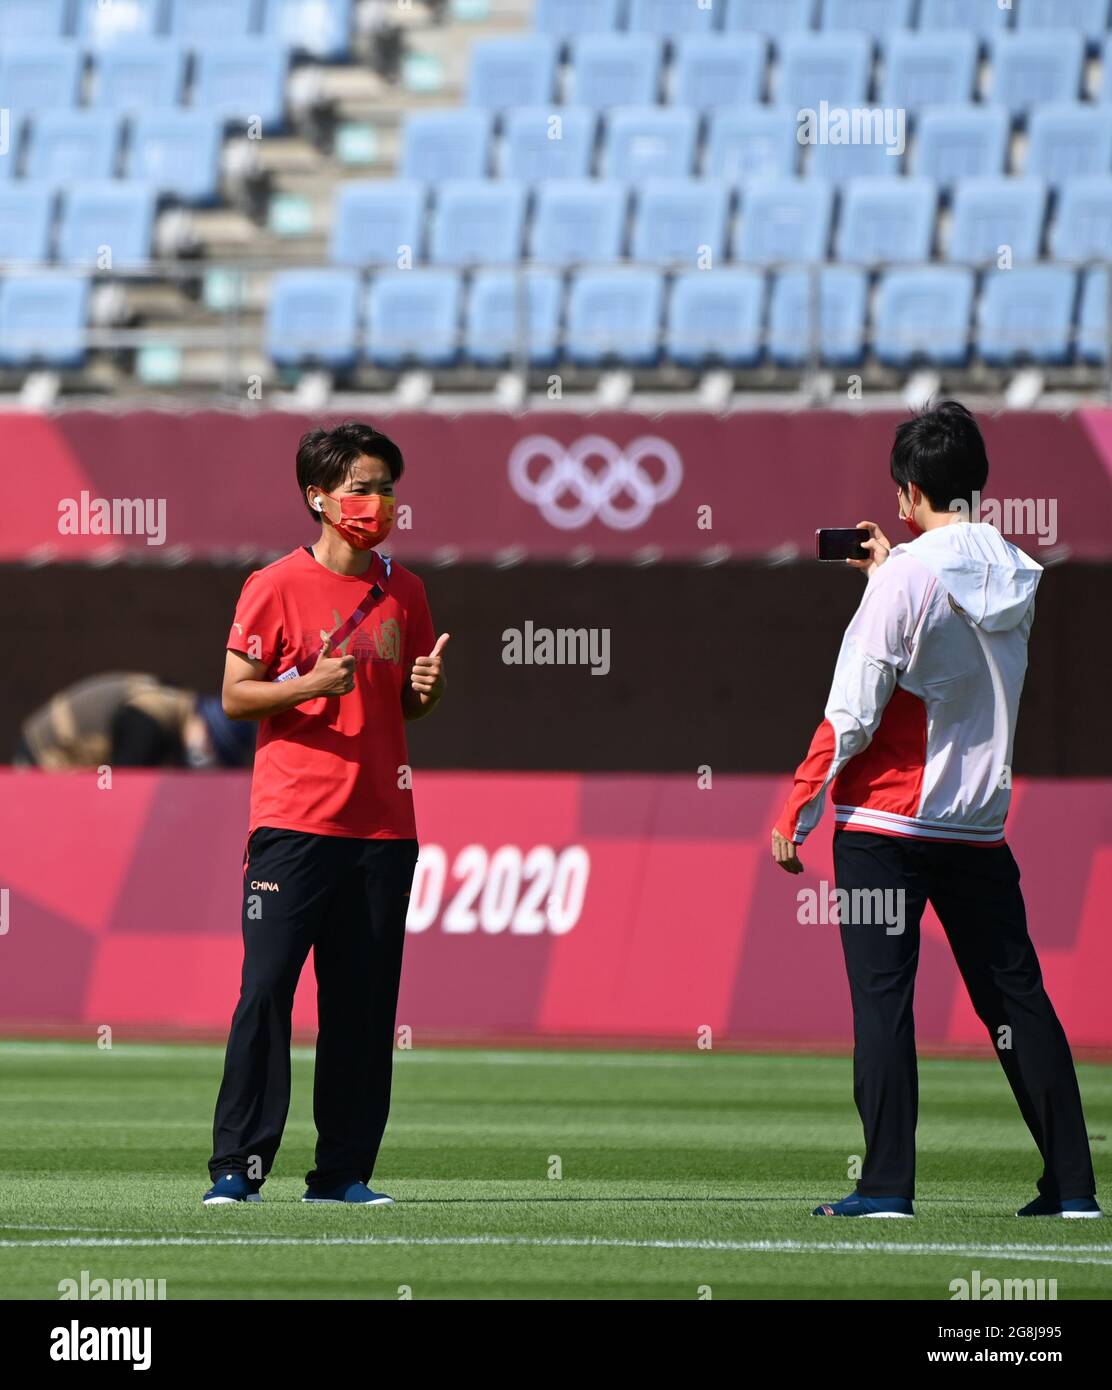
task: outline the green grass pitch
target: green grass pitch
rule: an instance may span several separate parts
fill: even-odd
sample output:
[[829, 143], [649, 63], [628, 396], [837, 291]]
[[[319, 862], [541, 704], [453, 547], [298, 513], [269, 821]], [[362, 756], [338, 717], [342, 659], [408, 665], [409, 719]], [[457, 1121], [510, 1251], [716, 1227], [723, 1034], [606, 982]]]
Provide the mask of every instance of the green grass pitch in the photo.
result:
[[[282, 1149], [260, 1205], [203, 1208], [212, 1113], [223, 1053], [213, 1046], [24, 1042], [0, 1042], [0, 1298], [55, 1299], [63, 1278], [165, 1278], [168, 1299], [412, 1298], [860, 1298], [948, 1300], [954, 1278], [1056, 1279], [1058, 1299], [1106, 1299], [1112, 1291], [1112, 1228], [1105, 1221], [1015, 1220], [1014, 1209], [1034, 1195], [1038, 1158], [994, 1059], [921, 1061], [918, 1218], [914, 1221], [815, 1220], [809, 1208], [853, 1189], [848, 1166], [862, 1148], [847, 1058], [699, 1052], [413, 1050], [397, 1056], [392, 1117], [373, 1184], [396, 1197], [394, 1208], [310, 1207], [299, 1202], [312, 1156], [311, 1049], [295, 1048], [293, 1105]], [[1099, 1183], [1106, 1190], [1112, 1172], [1112, 1068], [1090, 1064], [1079, 1068]]]

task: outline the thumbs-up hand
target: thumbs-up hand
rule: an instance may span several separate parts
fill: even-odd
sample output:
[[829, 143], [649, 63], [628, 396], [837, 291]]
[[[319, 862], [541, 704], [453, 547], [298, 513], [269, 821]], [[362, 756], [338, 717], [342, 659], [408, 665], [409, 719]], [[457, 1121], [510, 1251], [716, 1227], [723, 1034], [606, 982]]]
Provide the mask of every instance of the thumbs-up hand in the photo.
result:
[[320, 697], [327, 697], [343, 695], [351, 692], [355, 685], [355, 657], [350, 655], [339, 657], [332, 656], [331, 636], [322, 629], [322, 647], [316, 663], [309, 675], [313, 685], [313, 695]]
[[422, 699], [422, 703], [431, 703], [440, 699], [446, 687], [446, 679], [443, 667], [443, 651], [451, 634], [445, 633], [438, 638], [432, 651], [428, 656], [418, 657], [413, 666], [410, 679], [412, 688]]

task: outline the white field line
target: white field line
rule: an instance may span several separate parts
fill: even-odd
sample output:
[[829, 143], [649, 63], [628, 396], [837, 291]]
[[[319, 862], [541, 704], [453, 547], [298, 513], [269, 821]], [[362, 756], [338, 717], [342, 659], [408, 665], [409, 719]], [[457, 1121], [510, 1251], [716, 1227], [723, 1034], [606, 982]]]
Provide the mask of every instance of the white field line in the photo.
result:
[[[547, 1050], [496, 1051], [477, 1048], [456, 1048], [434, 1047], [395, 1050], [395, 1060], [407, 1064], [415, 1062], [484, 1065], [539, 1066], [570, 1065], [580, 1061], [619, 1067], [682, 1066], [703, 1063], [712, 1053], [693, 1046], [690, 1056], [674, 1053], [596, 1051], [589, 1049], [559, 1049], [558, 1044]], [[189, 1054], [208, 1053], [223, 1057], [225, 1045], [195, 1043], [161, 1044], [118, 1043], [109, 1049], [98, 1048], [96, 1042], [0, 1040], [0, 1057], [9, 1054], [16, 1057], [81, 1056], [126, 1057], [132, 1059], [180, 1059]], [[316, 1053], [313, 1046], [301, 1045], [290, 1048], [293, 1059], [312, 1059]], [[768, 1060], [778, 1061], [797, 1060], [783, 1055], [768, 1056]], [[841, 1058], [818, 1058], [817, 1060], [846, 1060]]]

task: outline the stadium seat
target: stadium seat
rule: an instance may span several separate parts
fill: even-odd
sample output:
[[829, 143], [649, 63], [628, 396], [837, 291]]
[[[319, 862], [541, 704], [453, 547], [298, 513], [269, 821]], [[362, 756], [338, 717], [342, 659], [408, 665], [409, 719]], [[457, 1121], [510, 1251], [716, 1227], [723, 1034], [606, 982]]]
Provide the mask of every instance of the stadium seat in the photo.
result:
[[1039, 259], [1046, 208], [1046, 187], [1039, 179], [994, 177], [960, 181], [955, 188], [946, 260], [973, 265], [997, 264], [1004, 247], [1009, 248], [1011, 263], [1016, 266]]
[[867, 273], [854, 267], [824, 266], [809, 270], [785, 270], [774, 276], [769, 313], [768, 351], [774, 362], [789, 367], [799, 367], [810, 361], [816, 314], [818, 322], [818, 358], [827, 365], [852, 365], [860, 361], [864, 354], [868, 285]]
[[37, 40], [6, 44], [0, 54], [0, 106], [16, 112], [28, 113], [50, 109], [75, 107], [79, 99], [84, 55], [79, 45], [70, 41]]
[[84, 276], [53, 275], [9, 277], [0, 284], [0, 365], [22, 368], [41, 365], [62, 369], [79, 367], [85, 359], [84, 339], [89, 309], [89, 281]]
[[472, 45], [467, 92], [469, 105], [496, 109], [552, 101], [556, 94], [557, 46], [555, 40], [543, 33], [499, 37], [478, 41]]
[[529, 362], [533, 365], [551, 364], [557, 358], [559, 340], [562, 280], [559, 274], [540, 270], [521, 272], [488, 269], [478, 271], [473, 278], [468, 298], [463, 352], [468, 359], [482, 366], [495, 366], [513, 360], [518, 350], [519, 338], [523, 333]]
[[1008, 113], [1000, 106], [985, 107], [967, 106], [928, 108], [919, 119], [916, 140], [916, 150], [910, 166], [916, 175], [933, 179], [945, 188], [960, 178], [993, 176], [1004, 172], [1010, 129]]
[[791, 33], [782, 39], [780, 71], [775, 93], [775, 101], [794, 110], [811, 109], [818, 110], [823, 101], [834, 107], [848, 108], [863, 105], [867, 101], [871, 60], [871, 45], [866, 35], [854, 33], [827, 34]]
[[256, 38], [231, 40], [196, 50], [192, 107], [219, 115], [227, 122], [245, 122], [258, 118], [267, 132], [282, 127], [285, 117], [285, 85], [289, 64], [289, 50], [282, 45]]
[[985, 276], [978, 307], [976, 344], [978, 353], [986, 362], [996, 365], [1009, 365], [1026, 360], [1042, 364], [1060, 363], [1068, 359], [1077, 279], [1073, 270], [1052, 266], [1037, 266], [993, 272]]
[[1102, 51], [1102, 79], [1099, 91], [1099, 99], [1104, 103], [1112, 102], [1112, 34], [1105, 41]]
[[32, 5], [25, 0], [0, 0], [0, 43], [27, 40], [49, 40], [61, 38], [66, 32], [66, 21], [70, 6], [70, 0], [37, 0]]
[[31, 122], [25, 168], [26, 177], [65, 185], [75, 180], [109, 179], [115, 176], [122, 129], [121, 118], [114, 112], [81, 110], [43, 112]]
[[450, 178], [479, 178], [486, 175], [493, 117], [486, 111], [472, 109], [419, 112], [409, 116], [404, 126], [399, 174], [404, 178], [435, 182]]
[[206, 204], [216, 201], [220, 184], [222, 142], [222, 123], [219, 118], [204, 111], [155, 110], [140, 114], [132, 124], [129, 145], [129, 175], [164, 193], [189, 203]]
[[1001, 7], [993, 0], [984, 4], [977, 0], [929, 0], [921, 0], [917, 21], [919, 31], [924, 31], [968, 29], [984, 40], [1009, 26], [1011, 19], [1011, 9]]
[[342, 60], [350, 54], [355, 0], [264, 0], [262, 33], [298, 52], [304, 52], [318, 59], [330, 61]]
[[573, 43], [569, 101], [578, 105], [597, 108], [650, 105], [658, 101], [662, 55], [661, 41], [653, 35], [588, 34]]
[[719, 106], [737, 106], [761, 101], [767, 53], [765, 41], [757, 34], [740, 34], [733, 35], [685, 35], [678, 40], [675, 57], [671, 66], [670, 99], [677, 104], [706, 109]]
[[935, 366], [956, 366], [965, 363], [969, 352], [969, 334], [975, 279], [972, 270], [955, 267], [929, 267], [918, 269], [893, 270], [882, 275], [878, 288], [874, 313], [873, 348], [877, 359], [886, 366], [905, 367], [919, 360]]
[[759, 106], [740, 106], [736, 108], [718, 108], [710, 114], [708, 139], [705, 146], [703, 174], [712, 178], [724, 178], [737, 181], [759, 177], [790, 177], [796, 175], [800, 153], [796, 113], [786, 108]]
[[764, 276], [759, 272], [741, 267], [710, 272], [696, 270], [686, 271], [675, 277], [668, 305], [663, 348], [669, 359], [683, 366], [700, 367], [712, 362], [718, 362], [731, 366], [750, 366], [759, 359], [762, 348], [762, 330], [766, 290]]
[[808, 30], [813, 27], [817, 5], [815, 0], [729, 0], [725, 16], [725, 30], [730, 31], [756, 32], [769, 37], [778, 42], [784, 34]]
[[257, 0], [169, 0], [167, 32], [173, 37], [190, 42], [203, 42], [212, 44], [218, 36], [235, 41], [257, 34]]
[[1110, 361], [1109, 342], [1110, 327], [1109, 308], [1109, 273], [1107, 267], [1092, 269], [1085, 274], [1079, 311], [1078, 352], [1084, 361], [1096, 364], [1106, 364]]
[[696, 3], [691, 0], [629, 0], [627, 27], [632, 32], [647, 32], [664, 35], [708, 33], [714, 28], [715, 15], [713, 6]]
[[879, 39], [889, 31], [905, 29], [911, 25], [914, 6], [913, 0], [823, 0], [821, 8], [821, 28], [826, 31], [853, 31], [865, 33]]
[[870, 264], [885, 262], [924, 262], [930, 260], [937, 203], [937, 190], [932, 181], [918, 178], [907, 178], [896, 181], [885, 179], [859, 179], [850, 181], [843, 192], [837, 240], [837, 256], [847, 263]]
[[648, 180], [636, 190], [631, 255], [635, 261], [654, 262], [698, 268], [703, 273], [718, 266], [724, 255], [731, 196], [730, 187], [725, 181], [684, 179], [680, 180]]
[[1068, 29], [1002, 33], [992, 43], [992, 77], [989, 98], [994, 104], [1003, 105], [1015, 114], [1047, 102], [1067, 102], [1079, 99], [1085, 45], [1080, 34]]
[[733, 259], [752, 264], [767, 265], [825, 259], [829, 242], [833, 200], [832, 186], [819, 179], [770, 179], [754, 180], [743, 187], [740, 211], [733, 238]]
[[112, 45], [100, 56], [96, 64], [94, 105], [108, 109], [139, 111], [149, 107], [173, 107], [181, 102], [185, 76], [186, 54], [183, 48], [168, 40], [134, 41]]
[[1029, 123], [1025, 174], [1043, 179], [1053, 187], [1073, 178], [1112, 173], [1112, 110], [1080, 103], [1046, 105], [1036, 108]]
[[93, 265], [105, 271], [144, 265], [150, 258], [157, 207], [157, 193], [152, 189], [136, 183], [112, 181], [99, 183], [75, 183], [64, 191], [58, 237], [58, 261], [68, 265]]
[[697, 114], [691, 108], [624, 107], [609, 113], [603, 149], [603, 169], [606, 177], [635, 183], [649, 177], [683, 177], [692, 173], [698, 124]]
[[861, 108], [857, 115], [861, 122], [858, 132], [849, 127], [854, 137], [839, 143], [829, 139], [820, 139], [803, 147], [807, 151], [805, 169], [808, 174], [838, 182], [860, 177], [879, 178], [891, 177], [900, 173], [903, 152], [906, 147], [906, 123], [902, 128], [895, 122], [891, 108]]
[[662, 275], [656, 271], [633, 268], [589, 269], [578, 272], [573, 279], [569, 300], [566, 339], [566, 352], [574, 362], [584, 365], [599, 365], [609, 362], [631, 365], [649, 365], [659, 357], [664, 284]]
[[1051, 239], [1052, 252], [1055, 259], [1066, 261], [1107, 261], [1112, 251], [1112, 175], [1105, 174], [1069, 181], [1060, 194]]
[[1087, 44], [1096, 47], [1104, 38], [1109, 26], [1109, 0], [1022, 0], [1017, 12], [1017, 26], [1019, 30], [1071, 29], [1080, 32]]
[[458, 357], [462, 303], [462, 279], [457, 271], [444, 268], [379, 274], [372, 282], [367, 296], [367, 342], [363, 355], [374, 364], [385, 367], [398, 367], [409, 361], [428, 366], [447, 366]]
[[385, 265], [398, 269], [410, 267], [421, 259], [427, 190], [422, 182], [411, 180], [377, 180], [369, 182], [342, 183], [337, 190], [333, 212], [330, 257], [334, 263], [354, 267]]
[[588, 32], [611, 32], [617, 30], [625, 7], [624, 0], [535, 0], [534, 27], [539, 31], [563, 37], [574, 36]]
[[[95, 47], [130, 39], [155, 37], [159, 32], [162, 13], [162, 0], [123, 0], [106, 3], [102, 0], [76, 0], [76, 34], [84, 42]], [[29, 8], [34, 7], [25, 0], [18, 0]]]
[[518, 261], [522, 256], [527, 190], [524, 184], [515, 180], [448, 180], [439, 184], [435, 190], [429, 242], [429, 260], [436, 265], [500, 264]]
[[0, 145], [0, 186], [17, 174], [20, 158], [20, 153], [24, 143], [22, 133], [23, 123], [12, 114], [0, 108], [0, 132], [5, 138], [4, 143]]
[[33, 264], [49, 261], [51, 252], [51, 237], [56, 198], [55, 190], [41, 185], [25, 185], [13, 182], [0, 185], [0, 264]]
[[357, 273], [343, 270], [297, 270], [278, 273], [272, 277], [266, 327], [266, 345], [269, 358], [280, 366], [318, 365], [340, 371], [351, 368], [356, 363], [360, 300], [360, 279]]
[[504, 136], [501, 147], [500, 172], [506, 177], [541, 182], [549, 179], [586, 178], [591, 174], [598, 119], [594, 111], [578, 107], [565, 107], [555, 111], [549, 106], [518, 107], [506, 113], [504, 120]]
[[892, 35], [885, 48], [884, 74], [881, 86], [881, 102], [887, 106], [902, 107], [912, 113], [926, 106], [957, 105], [970, 102], [974, 97], [978, 50], [977, 39], [970, 30], [931, 34], [898, 32]]
[[533, 260], [545, 265], [562, 266], [580, 263], [602, 263], [618, 259], [622, 255], [628, 197], [626, 188], [620, 184], [586, 180], [559, 180], [539, 185], [532, 224], [530, 253]]

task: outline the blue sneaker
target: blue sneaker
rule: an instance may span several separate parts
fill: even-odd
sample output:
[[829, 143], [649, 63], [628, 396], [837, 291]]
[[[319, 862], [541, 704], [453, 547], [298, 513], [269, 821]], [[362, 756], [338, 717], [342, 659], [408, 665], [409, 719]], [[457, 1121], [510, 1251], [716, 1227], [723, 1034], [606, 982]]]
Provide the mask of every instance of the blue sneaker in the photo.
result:
[[1060, 1200], [1039, 1196], [1018, 1211], [1016, 1215], [1022, 1217], [1053, 1216], [1078, 1219], [1103, 1217], [1103, 1213], [1095, 1199], [1090, 1197]]
[[377, 1205], [386, 1205], [393, 1204], [393, 1199], [388, 1195], [374, 1192], [363, 1182], [358, 1181], [327, 1190], [306, 1189], [302, 1202]]
[[879, 1218], [910, 1218], [914, 1216], [913, 1203], [908, 1199], [893, 1197], [869, 1197], [854, 1193], [836, 1202], [823, 1204], [813, 1209], [812, 1216], [874, 1217]]
[[245, 1202], [261, 1202], [262, 1198], [256, 1183], [241, 1173], [228, 1173], [214, 1180], [213, 1186], [204, 1195], [202, 1204], [211, 1205]]

